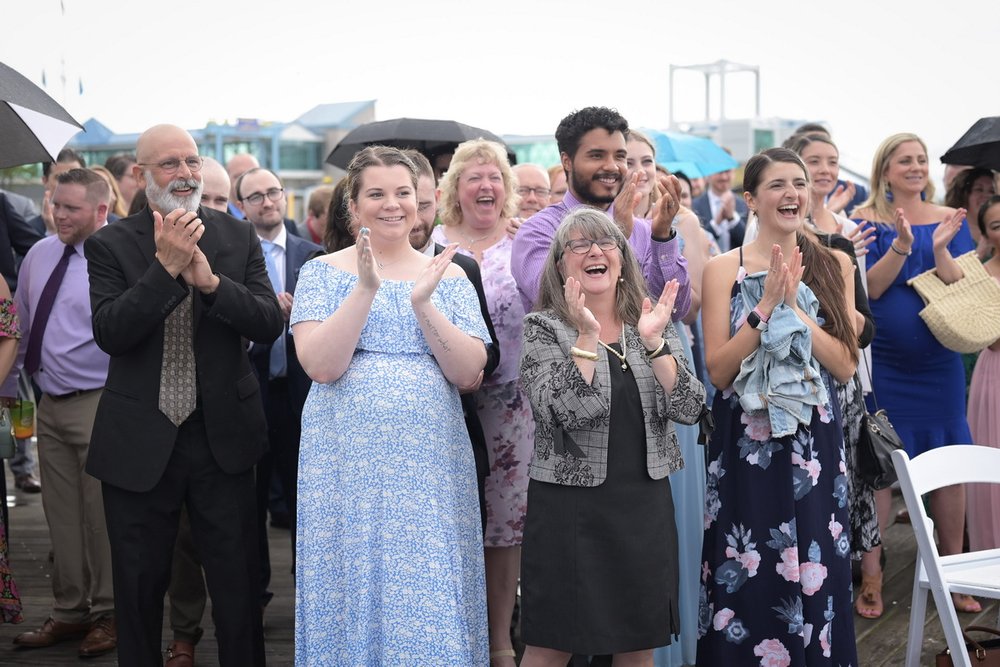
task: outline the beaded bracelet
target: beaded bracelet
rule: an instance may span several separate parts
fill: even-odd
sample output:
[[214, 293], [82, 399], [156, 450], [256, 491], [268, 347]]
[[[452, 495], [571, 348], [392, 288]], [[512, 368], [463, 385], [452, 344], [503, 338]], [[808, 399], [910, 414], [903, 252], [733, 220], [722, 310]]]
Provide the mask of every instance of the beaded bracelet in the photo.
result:
[[912, 248], [910, 251], [904, 252], [900, 250], [895, 246], [894, 240], [890, 245], [890, 249], [897, 254], [901, 256], [908, 256], [912, 255]]

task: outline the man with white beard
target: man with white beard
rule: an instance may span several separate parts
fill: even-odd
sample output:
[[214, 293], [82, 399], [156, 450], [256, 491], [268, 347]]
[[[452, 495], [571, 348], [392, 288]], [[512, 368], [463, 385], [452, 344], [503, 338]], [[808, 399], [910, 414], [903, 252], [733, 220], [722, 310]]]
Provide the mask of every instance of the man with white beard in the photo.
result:
[[178, 126], [158, 125], [140, 135], [134, 172], [149, 201], [149, 208], [95, 232], [86, 242], [95, 341], [111, 357], [106, 387], [99, 403], [85, 471], [101, 481], [111, 549], [118, 628], [118, 661], [124, 665], [161, 665], [162, 612], [181, 507], [186, 506], [210, 591], [221, 666], [263, 665], [265, 660], [258, 593], [259, 568], [253, 467], [268, 445], [259, 386], [248, 359], [245, 340], [268, 345], [283, 331], [283, 316], [267, 274], [259, 241], [252, 226], [207, 207], [200, 207], [203, 161], [191, 136]]

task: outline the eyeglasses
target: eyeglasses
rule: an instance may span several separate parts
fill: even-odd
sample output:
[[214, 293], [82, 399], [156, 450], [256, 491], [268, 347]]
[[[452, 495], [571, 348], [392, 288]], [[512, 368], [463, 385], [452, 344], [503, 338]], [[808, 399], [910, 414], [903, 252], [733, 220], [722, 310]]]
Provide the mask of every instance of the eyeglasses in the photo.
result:
[[191, 172], [197, 172], [202, 169], [204, 162], [204, 158], [200, 156], [190, 156], [182, 160], [175, 158], [168, 159], [157, 163], [137, 163], [141, 166], [154, 166], [167, 174], [172, 174], [178, 171], [182, 162], [186, 165]]
[[541, 198], [546, 198], [550, 196], [551, 191], [549, 188], [541, 187], [533, 188], [521, 186], [516, 189], [516, 193], [520, 196], [524, 197], [531, 193], [532, 193]]
[[280, 200], [284, 192], [283, 188], [272, 188], [263, 193], [257, 192], [240, 199], [254, 206], [260, 205], [264, 200], [265, 195], [271, 202], [276, 202]]
[[601, 250], [608, 251], [618, 248], [618, 244], [616, 240], [610, 237], [604, 237], [596, 240], [588, 239], [575, 239], [567, 242], [566, 246], [572, 253], [580, 255], [587, 254], [595, 243]]

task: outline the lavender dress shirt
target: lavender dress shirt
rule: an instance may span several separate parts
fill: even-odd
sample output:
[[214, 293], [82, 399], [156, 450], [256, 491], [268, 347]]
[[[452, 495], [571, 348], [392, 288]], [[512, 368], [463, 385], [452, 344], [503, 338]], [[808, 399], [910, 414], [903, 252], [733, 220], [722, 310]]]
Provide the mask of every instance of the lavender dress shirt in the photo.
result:
[[[540, 211], [526, 221], [517, 232], [514, 239], [511, 261], [511, 271], [515, 279], [526, 313], [531, 312], [537, 298], [542, 270], [558, 226], [570, 211], [584, 205], [568, 190], [562, 201]], [[686, 260], [681, 254], [676, 235], [668, 241], [654, 240], [651, 235], [651, 224], [646, 220], [635, 217], [633, 230], [629, 242], [643, 271], [650, 294], [658, 298], [667, 282], [673, 279], [678, 280], [679, 288], [675, 303], [674, 321], [680, 321], [687, 313], [691, 304], [690, 286]], [[613, 218], [613, 205], [606, 212]]]
[[[75, 254], [71, 256], [64, 279], [56, 296], [42, 342], [40, 367], [33, 378], [44, 393], [58, 396], [81, 390], [90, 390], [105, 387], [110, 357], [99, 348], [94, 340], [87, 265], [82, 241], [75, 245]], [[20, 269], [15, 301], [20, 321], [23, 344], [19, 346], [17, 359], [0, 393], [4, 396], [17, 396], [17, 376], [23, 366], [32, 319], [46, 282], [63, 254], [65, 246], [57, 236], [48, 236], [34, 245], [27, 254]]]

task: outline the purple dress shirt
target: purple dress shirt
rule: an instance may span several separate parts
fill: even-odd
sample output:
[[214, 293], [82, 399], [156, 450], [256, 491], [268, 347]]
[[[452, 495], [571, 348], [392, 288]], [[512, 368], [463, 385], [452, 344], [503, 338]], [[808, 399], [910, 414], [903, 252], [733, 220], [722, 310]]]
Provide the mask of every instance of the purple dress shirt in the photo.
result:
[[[515, 234], [511, 260], [511, 270], [526, 312], [531, 312], [538, 295], [541, 273], [558, 226], [570, 211], [584, 205], [568, 190], [562, 201], [540, 211], [528, 219]], [[685, 258], [681, 255], [676, 234], [668, 241], [659, 241], [652, 238], [650, 221], [635, 217], [633, 230], [629, 242], [643, 271], [649, 292], [654, 298], [658, 298], [667, 282], [673, 279], [678, 280], [679, 288], [675, 303], [674, 321], [680, 321], [687, 313], [691, 304], [690, 285]], [[605, 212], [613, 218], [613, 205]]]
[[[75, 391], [101, 388], [105, 386], [109, 364], [109, 356], [99, 348], [94, 340], [87, 265], [82, 241], [75, 245], [75, 252], [70, 258], [64, 279], [56, 296], [42, 342], [40, 367], [33, 378], [44, 393], [54, 395], [64, 395]], [[33, 317], [46, 282], [63, 254], [65, 246], [57, 236], [48, 236], [34, 245], [27, 254], [20, 269], [15, 301], [20, 320], [23, 345], [19, 345], [17, 360], [0, 393], [4, 396], [17, 396], [17, 377], [23, 365]]]

